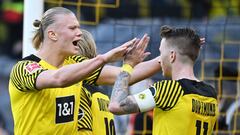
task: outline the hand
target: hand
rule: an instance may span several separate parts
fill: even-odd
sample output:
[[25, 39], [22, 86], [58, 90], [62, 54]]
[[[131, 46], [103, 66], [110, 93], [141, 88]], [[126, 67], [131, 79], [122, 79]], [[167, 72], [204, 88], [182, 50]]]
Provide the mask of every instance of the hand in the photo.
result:
[[131, 49], [129, 49], [124, 59], [124, 63], [131, 65], [133, 67], [144, 60], [150, 53], [151, 52], [145, 52], [146, 49], [149, 42], [150, 38], [147, 34], [143, 34], [145, 35], [139, 40], [138, 38], [137, 40], [133, 45]]
[[105, 61], [105, 62], [109, 63], [110, 62], [114, 62], [120, 60], [122, 60], [127, 52], [131, 46], [133, 46], [137, 39], [135, 38], [127, 42], [122, 45], [111, 50], [104, 54], [103, 54]]

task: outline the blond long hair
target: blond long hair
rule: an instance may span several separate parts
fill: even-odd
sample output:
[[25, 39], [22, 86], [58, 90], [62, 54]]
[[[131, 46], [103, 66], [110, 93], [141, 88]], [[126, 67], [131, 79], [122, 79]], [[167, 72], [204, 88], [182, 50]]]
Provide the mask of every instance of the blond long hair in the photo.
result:
[[81, 38], [82, 39], [78, 41], [77, 45], [78, 45], [80, 49], [79, 54], [80, 55], [84, 56], [90, 59], [96, 57], [97, 53], [96, 48], [96, 44], [93, 37], [91, 33], [86, 30], [82, 29], [81, 28], [82, 33]]

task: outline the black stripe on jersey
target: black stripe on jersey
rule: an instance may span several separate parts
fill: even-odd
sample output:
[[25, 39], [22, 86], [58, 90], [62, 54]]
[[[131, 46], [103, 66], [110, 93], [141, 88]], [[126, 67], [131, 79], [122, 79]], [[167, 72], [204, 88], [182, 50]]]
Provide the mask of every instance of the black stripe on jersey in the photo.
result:
[[91, 98], [91, 94], [86, 87], [82, 87], [82, 92], [83, 90], [82, 95], [84, 95], [80, 97], [83, 97], [80, 99], [84, 99], [82, 100], [86, 102], [86, 104], [91, 105], [91, 101], [92, 103]]
[[80, 110], [84, 111], [84, 113], [83, 117], [80, 118], [82, 119], [78, 119], [78, 131], [82, 129], [92, 130], [92, 114], [90, 106], [91, 106], [91, 95], [85, 87], [82, 87], [82, 90], [80, 100], [80, 106], [78, 107], [82, 108]]
[[80, 107], [83, 111], [84, 109], [84, 117], [80, 120], [85, 120], [89, 122], [87, 123], [92, 123], [92, 114], [90, 108], [88, 108], [88, 106], [82, 104], [82, 103], [81, 101], [82, 106], [81, 104]]
[[169, 98], [169, 94], [172, 90], [171, 87], [172, 89], [171, 85], [172, 87], [172, 82], [168, 81], [167, 80], [165, 87], [163, 88], [165, 91], [165, 93], [163, 97], [162, 96], [163, 99], [160, 105], [161, 107], [162, 105], [162, 109], [165, 110], [167, 101], [170, 97]]
[[203, 82], [198, 82], [193, 80], [185, 79], [180, 79], [182, 80], [178, 80], [178, 81], [182, 87], [184, 91], [184, 95], [187, 94], [197, 94], [203, 96], [209, 97], [213, 97], [213, 98], [217, 99], [217, 93], [215, 89], [211, 86]]
[[174, 107], [177, 103], [181, 95], [183, 95], [182, 86], [181, 88], [180, 84], [176, 83], [179, 85], [176, 87], [175, 88], [174, 93], [172, 97], [173, 97], [175, 98], [171, 100], [168, 105], [169, 105], [169, 109], [167, 110], [169, 110]]
[[93, 129], [83, 128], [78, 127], [78, 131], [83, 130], [93, 131], [91, 130]]
[[[26, 71], [25, 68], [28, 64], [33, 63], [35, 63], [36, 62], [25, 60], [24, 61], [20, 61], [14, 66], [10, 75], [10, 78], [13, 85], [20, 91], [24, 92], [33, 91], [37, 90], [34, 82], [35, 82], [37, 77], [40, 73], [44, 71], [44, 69], [39, 70], [31, 74]], [[32, 56], [31, 58], [33, 58]]]
[[[173, 93], [175, 93], [177, 88], [177, 86], [178, 82], [177, 84], [174, 80], [171, 85], [170, 83], [170, 89], [173, 89], [170, 91], [169, 89], [168, 95], [169, 93], [169, 97], [167, 94], [167, 100], [166, 98], [165, 102], [163, 106], [169, 106], [172, 104], [168, 104], [173, 101]], [[163, 108], [164, 110], [168, 108]]]
[[73, 55], [75, 56], [71, 56], [66, 59], [72, 59], [77, 63], [81, 62], [88, 59], [89, 58], [77, 55]]
[[96, 82], [99, 77], [101, 72], [103, 68], [104, 67], [101, 67], [99, 68], [92, 73], [88, 78], [83, 81], [84, 83], [94, 85], [92, 84], [96, 85]]
[[32, 54], [22, 59], [23, 60], [28, 60], [32, 61], [39, 62], [42, 60], [36, 56]]
[[84, 113], [85, 111], [87, 115], [91, 117], [87, 118], [90, 120], [92, 119], [91, 113], [92, 115], [90, 105], [89, 104], [91, 103], [87, 102], [86, 103], [86, 99], [85, 101], [82, 97], [80, 103], [80, 109], [81, 107], [84, 111]]
[[81, 121], [78, 121], [78, 131], [82, 129], [86, 129], [91, 130], [93, 129], [90, 127], [92, 127], [90, 123], [87, 123], [89, 122], [84, 119], [81, 119]]
[[103, 94], [108, 95], [108, 91], [109, 92], [106, 88], [106, 90], [102, 88], [101, 87], [101, 86], [92, 85], [86, 84], [84, 81], [83, 84], [82, 84], [84, 88], [85, 88], [92, 94], [97, 93], [95, 92], [99, 92]]
[[174, 107], [177, 103], [179, 99], [183, 94], [183, 91], [180, 85], [177, 81], [169, 80], [163, 80], [165, 81], [161, 81], [154, 84], [154, 86], [156, 90], [155, 100], [156, 102], [156, 106], [160, 108], [165, 111], [169, 110]]

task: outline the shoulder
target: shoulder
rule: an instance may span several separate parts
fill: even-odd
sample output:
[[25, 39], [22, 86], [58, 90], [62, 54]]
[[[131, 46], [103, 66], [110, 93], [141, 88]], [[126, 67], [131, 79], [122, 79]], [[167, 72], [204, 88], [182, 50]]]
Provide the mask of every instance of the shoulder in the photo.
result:
[[10, 81], [11, 79], [12, 84], [20, 90], [23, 91], [32, 89], [34, 90], [36, 89], [35, 86], [36, 79], [39, 74], [45, 70], [38, 62], [41, 60], [35, 59], [34, 59], [35, 57], [30, 56], [32, 57], [27, 57], [23, 59], [17, 63], [16, 64], [12, 69], [10, 76]]
[[[31, 56], [28, 56], [24, 58], [18, 62], [13, 66], [12, 71], [11, 73], [14, 74], [12, 73], [19, 74], [31, 74], [40, 70], [43, 70], [43, 66], [42, 68], [41, 65], [38, 63], [42, 60], [34, 55], [29, 55]], [[14, 72], [15, 71], [17, 72]]]
[[203, 96], [217, 98], [217, 92], [214, 87], [213, 87], [205, 82], [199, 81], [201, 82], [199, 82], [192, 80], [184, 79], [182, 79], [178, 81], [181, 85], [183, 87], [184, 93], [185, 94], [195, 94]]

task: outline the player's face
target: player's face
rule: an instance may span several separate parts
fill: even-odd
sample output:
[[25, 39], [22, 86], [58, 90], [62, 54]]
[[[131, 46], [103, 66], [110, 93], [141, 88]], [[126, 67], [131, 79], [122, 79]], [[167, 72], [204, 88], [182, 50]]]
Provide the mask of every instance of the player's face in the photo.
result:
[[56, 18], [56, 27], [57, 41], [59, 46], [60, 52], [61, 50], [62, 55], [69, 56], [78, 54], [79, 50], [79, 48], [77, 45], [77, 41], [79, 41], [82, 34], [82, 33], [80, 30], [80, 26], [79, 22], [74, 14], [65, 14], [61, 15], [57, 15]]
[[159, 62], [162, 68], [162, 73], [164, 77], [171, 77], [171, 70], [170, 55], [170, 51], [167, 45], [166, 39], [164, 37], [161, 41], [160, 47], [159, 49], [160, 53]]

